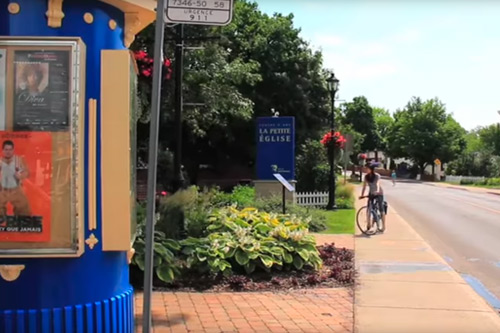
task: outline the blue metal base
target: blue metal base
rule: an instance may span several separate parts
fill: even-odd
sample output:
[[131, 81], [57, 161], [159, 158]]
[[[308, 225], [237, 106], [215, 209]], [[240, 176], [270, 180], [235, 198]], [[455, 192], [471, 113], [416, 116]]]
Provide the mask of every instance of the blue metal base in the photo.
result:
[[92, 303], [68, 306], [62, 308], [58, 308], [34, 310], [8, 310], [0, 311], [0, 332], [5, 333], [99, 333], [134, 333], [134, 320], [133, 289], [129, 290], [112, 298]]

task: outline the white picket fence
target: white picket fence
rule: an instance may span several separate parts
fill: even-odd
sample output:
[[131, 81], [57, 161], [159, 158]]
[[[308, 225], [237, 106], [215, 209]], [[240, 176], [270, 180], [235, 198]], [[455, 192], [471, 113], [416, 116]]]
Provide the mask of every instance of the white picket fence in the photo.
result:
[[446, 178], [446, 182], [456, 183], [459, 184], [462, 180], [471, 182], [476, 183], [481, 182], [485, 180], [485, 177], [481, 177], [465, 176], [455, 176], [447, 175]]
[[329, 193], [327, 192], [298, 192], [300, 193], [296, 193], [296, 204], [300, 206], [315, 207], [323, 207], [327, 205], [328, 203], [328, 197]]

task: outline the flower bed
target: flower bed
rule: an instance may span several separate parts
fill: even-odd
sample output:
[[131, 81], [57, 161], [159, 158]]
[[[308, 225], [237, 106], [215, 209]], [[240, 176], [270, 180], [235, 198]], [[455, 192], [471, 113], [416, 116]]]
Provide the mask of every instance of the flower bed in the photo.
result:
[[[324, 286], [332, 287], [352, 284], [354, 275], [353, 252], [345, 249], [338, 249], [331, 245], [316, 248], [316, 240], [308, 231], [309, 221], [293, 215], [265, 213], [254, 208], [238, 209], [232, 206], [215, 210], [208, 218], [203, 232], [204, 236], [192, 237], [179, 241], [168, 239], [163, 231], [155, 231], [155, 254], [154, 265], [156, 276], [154, 285], [158, 287], [181, 290], [270, 290]], [[141, 273], [144, 269], [144, 225], [140, 225], [134, 246], [136, 253], [133, 259], [132, 283], [137, 286], [141, 286]]]
[[[255, 272], [249, 275], [243, 274], [234, 274], [230, 275], [218, 274], [198, 274], [194, 271], [188, 271], [180, 278], [171, 283], [164, 283], [156, 277], [154, 285], [156, 290], [183, 291], [228, 292], [240, 291], [238, 292], [261, 291], [283, 291], [296, 289], [313, 288], [321, 287], [326, 288], [331, 288], [351, 286], [354, 282], [354, 253], [352, 250], [335, 248], [334, 243], [317, 247], [321, 258], [323, 262], [322, 268], [316, 271], [310, 268], [299, 271], [295, 270], [285, 271], [277, 271], [272, 274], [265, 272]], [[137, 285], [142, 285], [142, 274], [138, 274], [137, 270], [133, 270], [132, 277], [138, 280], [132, 282]]]

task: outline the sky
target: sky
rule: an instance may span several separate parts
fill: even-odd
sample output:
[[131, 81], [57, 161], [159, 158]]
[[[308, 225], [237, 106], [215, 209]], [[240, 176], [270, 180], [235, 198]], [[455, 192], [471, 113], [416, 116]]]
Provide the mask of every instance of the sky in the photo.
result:
[[364, 95], [373, 106], [386, 108], [392, 112], [399, 108], [403, 108], [413, 96], [428, 99], [438, 97], [461, 125], [468, 130], [476, 127], [489, 125], [500, 121], [500, 116], [497, 112], [500, 108], [500, 1], [495, 0], [257, 0], [260, 9], [269, 15], [278, 12], [285, 14], [293, 13], [295, 26], [302, 30], [302, 36], [316, 50], [322, 50], [325, 68], [333, 69], [340, 82], [338, 99], [350, 101], [354, 97]]

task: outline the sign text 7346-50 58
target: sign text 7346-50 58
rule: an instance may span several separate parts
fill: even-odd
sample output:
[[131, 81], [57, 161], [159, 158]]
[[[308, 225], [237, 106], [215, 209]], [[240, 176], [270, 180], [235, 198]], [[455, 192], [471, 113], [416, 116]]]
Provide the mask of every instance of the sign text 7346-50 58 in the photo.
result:
[[233, 0], [168, 0], [166, 7], [166, 14], [167, 22], [174, 23], [189, 24], [212, 25], [226, 25], [230, 23], [232, 19], [233, 7]]

